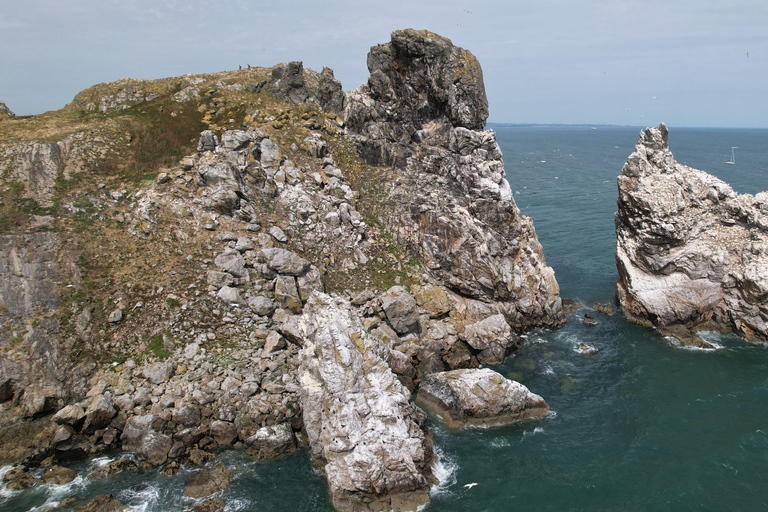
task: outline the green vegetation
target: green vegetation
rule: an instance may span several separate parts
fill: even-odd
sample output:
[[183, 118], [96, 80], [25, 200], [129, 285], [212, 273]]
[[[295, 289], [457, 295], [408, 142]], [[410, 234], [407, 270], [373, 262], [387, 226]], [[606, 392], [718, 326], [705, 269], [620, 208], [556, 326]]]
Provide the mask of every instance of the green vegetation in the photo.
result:
[[172, 355], [172, 353], [165, 349], [163, 341], [163, 335], [156, 335], [151, 338], [148, 344], [146, 350], [142, 353], [149, 356], [150, 354], [159, 359], [162, 360], [166, 359]]

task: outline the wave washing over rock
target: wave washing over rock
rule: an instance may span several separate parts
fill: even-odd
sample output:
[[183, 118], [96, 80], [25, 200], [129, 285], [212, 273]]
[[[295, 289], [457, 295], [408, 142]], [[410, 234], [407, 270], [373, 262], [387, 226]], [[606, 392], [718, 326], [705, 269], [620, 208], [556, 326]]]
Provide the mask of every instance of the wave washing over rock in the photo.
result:
[[[304, 445], [327, 477], [335, 506], [341, 510], [411, 509], [428, 502], [435, 457], [424, 414], [410, 396], [431, 374], [501, 362], [522, 343], [517, 333], [536, 327], [557, 327], [565, 322], [554, 272], [547, 266], [531, 220], [521, 214], [514, 202], [494, 133], [483, 129], [488, 113], [481, 68], [472, 54], [427, 31], [395, 31], [389, 43], [371, 48], [369, 83], [345, 94], [329, 68], [317, 73], [299, 63], [150, 81], [124, 80], [83, 90], [66, 108], [29, 119], [7, 117], [0, 122], [0, 177], [5, 195], [0, 206], [0, 392], [0, 463], [48, 463], [121, 449], [134, 455], [105, 464], [103, 474], [160, 467], [168, 473], [207, 463], [221, 450], [237, 448], [257, 459], [281, 458]], [[38, 486], [34, 472], [17, 469], [12, 478]]]
[[667, 127], [662, 124], [657, 128], [648, 128], [642, 132], [634, 153], [628, 159], [618, 179], [618, 211], [616, 215], [618, 281], [616, 291], [620, 306], [629, 319], [641, 324], [658, 327], [661, 334], [674, 336], [683, 344], [714, 348], [695, 334], [695, 330], [719, 330], [732, 331], [750, 340], [768, 340], [768, 193], [738, 195], [726, 183], [704, 172], [677, 163], [669, 148]]

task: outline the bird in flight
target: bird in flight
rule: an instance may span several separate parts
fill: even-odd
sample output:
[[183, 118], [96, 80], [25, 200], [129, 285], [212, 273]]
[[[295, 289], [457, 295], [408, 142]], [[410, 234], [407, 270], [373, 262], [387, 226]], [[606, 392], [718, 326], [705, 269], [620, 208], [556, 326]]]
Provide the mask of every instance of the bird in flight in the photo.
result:
[[470, 489], [474, 487], [475, 486], [480, 485], [476, 482], [472, 482], [474, 483], [469, 483], [464, 485], [465, 488]]

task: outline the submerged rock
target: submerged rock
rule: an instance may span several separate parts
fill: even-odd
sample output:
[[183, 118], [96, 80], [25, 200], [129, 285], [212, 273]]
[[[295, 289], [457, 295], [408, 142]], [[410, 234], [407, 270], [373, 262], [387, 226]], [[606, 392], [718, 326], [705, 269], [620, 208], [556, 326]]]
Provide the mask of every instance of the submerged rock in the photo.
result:
[[505, 378], [492, 369], [462, 369], [428, 375], [422, 382], [418, 390], [417, 401], [438, 415], [452, 428], [458, 428], [475, 425], [490, 426], [504, 425], [525, 419], [543, 417], [549, 413], [549, 407], [541, 396], [532, 393], [522, 384]]
[[366, 332], [359, 318], [348, 302], [315, 292], [305, 307], [303, 317], [305, 344], [301, 353], [300, 378], [303, 419], [313, 459], [325, 471], [336, 510], [413, 510], [428, 501], [428, 491], [434, 480], [430, 468], [433, 457], [430, 438], [426, 430], [424, 413], [410, 401], [410, 393], [399, 381], [386, 362], [388, 350], [379, 340]]
[[217, 462], [209, 466], [190, 475], [185, 481], [184, 496], [198, 498], [208, 496], [229, 487], [232, 475], [232, 471], [221, 462]]
[[634, 152], [628, 159], [618, 179], [619, 197], [616, 218], [617, 245], [616, 256], [619, 277], [616, 292], [620, 307], [630, 320], [643, 325], [655, 326], [678, 339], [681, 343], [699, 346], [703, 343], [692, 331], [712, 329], [733, 331], [750, 340], [768, 340], [768, 193], [738, 195], [724, 182], [706, 173], [677, 163], [669, 148], [667, 127], [662, 124], [657, 128], [648, 128], [642, 132]]

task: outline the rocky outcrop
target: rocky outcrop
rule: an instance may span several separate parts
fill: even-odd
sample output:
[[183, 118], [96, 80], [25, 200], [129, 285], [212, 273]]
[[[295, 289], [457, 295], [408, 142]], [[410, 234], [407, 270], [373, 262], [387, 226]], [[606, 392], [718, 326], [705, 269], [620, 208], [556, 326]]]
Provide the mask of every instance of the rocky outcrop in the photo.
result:
[[510, 424], [523, 419], [545, 417], [549, 412], [549, 407], [541, 396], [532, 393], [522, 384], [505, 378], [494, 370], [484, 369], [462, 369], [432, 374], [426, 377], [420, 386], [417, 397], [418, 402], [439, 416], [452, 428], [459, 428], [467, 426], [497, 426]]
[[366, 331], [349, 303], [323, 294], [313, 294], [305, 308], [303, 322], [305, 344], [302, 350], [299, 373], [304, 423], [313, 458], [326, 474], [336, 510], [412, 510], [428, 501], [428, 491], [434, 480], [430, 468], [433, 456], [430, 438], [425, 425], [426, 415], [410, 401], [410, 393], [398, 380], [388, 365], [388, 348]]
[[185, 483], [184, 496], [198, 498], [208, 496], [229, 487], [232, 475], [232, 471], [219, 461], [203, 469], [193, 473], [186, 479]]
[[361, 156], [370, 164], [397, 168], [391, 183], [387, 183], [388, 203], [393, 205], [387, 221], [400, 239], [406, 241], [430, 273], [441, 283], [465, 297], [492, 304], [518, 332], [536, 326], [554, 327], [564, 323], [558, 286], [552, 269], [547, 266], [531, 220], [520, 213], [505, 175], [501, 152], [492, 131], [482, 131], [489, 112], [480, 65], [471, 53], [454, 45], [447, 39], [426, 31], [402, 30], [393, 33], [390, 43], [373, 47], [368, 58], [370, 76], [367, 84], [348, 93], [345, 122]]
[[768, 340], [768, 193], [738, 195], [724, 182], [704, 172], [677, 163], [669, 148], [667, 127], [662, 124], [657, 128], [648, 128], [642, 132], [634, 152], [628, 159], [618, 179], [618, 211], [616, 215], [617, 248], [616, 257], [619, 276], [616, 291], [620, 306], [630, 320], [645, 325], [658, 327], [661, 333], [672, 335], [681, 342], [706, 347], [710, 345], [691, 333], [696, 330], [725, 330], [735, 332], [750, 340]]
[[2, 101], [0, 101], [0, 119], [9, 118], [15, 117], [15, 115], [6, 104]]

